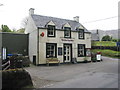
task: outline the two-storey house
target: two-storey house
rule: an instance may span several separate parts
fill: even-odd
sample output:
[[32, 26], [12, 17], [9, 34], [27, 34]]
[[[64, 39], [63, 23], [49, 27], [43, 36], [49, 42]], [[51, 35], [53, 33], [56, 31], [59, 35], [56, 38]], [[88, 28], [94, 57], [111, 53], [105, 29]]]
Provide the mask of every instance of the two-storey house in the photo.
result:
[[25, 33], [29, 33], [29, 56], [31, 61], [36, 64], [46, 64], [46, 58], [49, 58], [54, 57], [59, 59], [60, 61], [60, 63], [72, 62], [73, 58], [76, 58], [77, 62], [81, 62], [85, 60], [83, 59], [87, 56], [88, 61], [92, 60], [91, 59], [90, 53], [91, 45], [91, 34], [83, 25], [79, 23], [79, 17], [74, 17], [74, 20], [70, 20], [58, 18], [46, 16], [38, 15], [34, 14], [34, 10], [35, 9], [31, 8], [29, 10], [29, 17], [25, 32]]

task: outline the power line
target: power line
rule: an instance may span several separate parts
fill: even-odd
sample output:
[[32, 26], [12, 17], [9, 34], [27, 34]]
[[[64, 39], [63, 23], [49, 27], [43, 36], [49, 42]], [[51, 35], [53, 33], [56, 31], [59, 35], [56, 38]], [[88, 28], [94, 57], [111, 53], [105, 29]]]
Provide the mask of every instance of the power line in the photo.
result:
[[101, 21], [110, 19], [117, 18], [119, 16], [115, 16], [107, 18], [96, 20], [87, 22], [83, 22], [83, 24], [86, 23], [91, 23]]

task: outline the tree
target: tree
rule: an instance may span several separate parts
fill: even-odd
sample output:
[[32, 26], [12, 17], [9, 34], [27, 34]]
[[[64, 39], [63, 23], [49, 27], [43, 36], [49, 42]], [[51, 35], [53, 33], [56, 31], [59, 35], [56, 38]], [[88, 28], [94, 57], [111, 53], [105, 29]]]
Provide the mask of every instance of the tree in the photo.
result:
[[1, 25], [2, 32], [12, 32], [7, 25]]
[[112, 39], [113, 38], [108, 35], [107, 35], [102, 37], [102, 41], [111, 41]]

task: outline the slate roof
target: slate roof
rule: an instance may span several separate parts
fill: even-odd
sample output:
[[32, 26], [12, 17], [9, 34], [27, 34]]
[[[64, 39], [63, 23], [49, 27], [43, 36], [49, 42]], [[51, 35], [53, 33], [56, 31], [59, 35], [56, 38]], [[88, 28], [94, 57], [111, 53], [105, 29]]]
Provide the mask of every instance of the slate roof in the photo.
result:
[[64, 24], [69, 23], [71, 27], [71, 30], [76, 31], [76, 28], [79, 27], [80, 27], [80, 25], [85, 28], [85, 30], [84, 28], [85, 32], [89, 32], [83, 25], [78, 22], [74, 21], [75, 20], [70, 20], [58, 18], [46, 16], [39, 15], [33, 14], [30, 16], [32, 17], [34, 21], [36, 26], [41, 28], [45, 28], [46, 24], [51, 21], [53, 21], [56, 26], [56, 29], [60, 29], [61, 30]]
[[91, 40], [95, 41], [99, 41], [99, 35], [95, 33], [92, 33], [91, 36]]

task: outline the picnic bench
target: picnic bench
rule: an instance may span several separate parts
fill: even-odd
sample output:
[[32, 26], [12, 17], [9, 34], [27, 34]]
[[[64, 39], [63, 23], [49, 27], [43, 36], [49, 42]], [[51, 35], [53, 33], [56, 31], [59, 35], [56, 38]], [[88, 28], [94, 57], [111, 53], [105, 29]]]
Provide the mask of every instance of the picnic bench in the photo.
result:
[[59, 58], [47, 58], [46, 61], [47, 66], [49, 66], [49, 64], [58, 64], [59, 66], [60, 62], [58, 59]]

